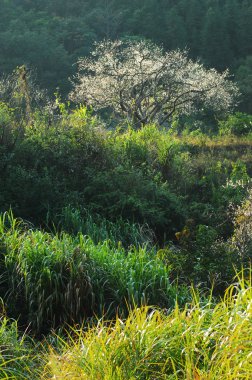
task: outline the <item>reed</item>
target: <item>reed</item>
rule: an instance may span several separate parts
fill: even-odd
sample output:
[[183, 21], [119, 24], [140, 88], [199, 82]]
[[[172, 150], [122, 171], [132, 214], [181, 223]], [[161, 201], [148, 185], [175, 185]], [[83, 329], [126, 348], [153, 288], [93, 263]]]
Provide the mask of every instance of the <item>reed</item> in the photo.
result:
[[137, 308], [131, 311], [129, 317], [125, 320], [117, 318], [115, 323], [109, 323], [104, 320], [100, 320], [96, 327], [86, 331], [73, 329], [71, 338], [61, 343], [61, 354], [52, 349], [49, 355], [44, 377], [51, 376], [59, 380], [71, 378], [85, 380], [89, 379], [124, 380], [134, 379], [145, 380], [159, 379], [214, 380], [220, 379], [231, 380], [243, 379], [248, 380], [252, 378], [252, 297], [251, 276], [247, 279], [242, 275], [238, 277], [239, 283], [230, 287], [226, 292], [224, 299], [215, 305], [210, 297], [207, 302], [202, 303], [197, 294], [193, 293], [193, 302], [181, 310], [177, 305], [168, 316], [164, 311], [147, 307]]

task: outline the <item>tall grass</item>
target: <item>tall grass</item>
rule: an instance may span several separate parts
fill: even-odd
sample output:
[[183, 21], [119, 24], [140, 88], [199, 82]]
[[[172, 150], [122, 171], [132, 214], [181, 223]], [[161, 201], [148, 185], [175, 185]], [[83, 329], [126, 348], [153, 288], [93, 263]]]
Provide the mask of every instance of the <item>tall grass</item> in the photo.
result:
[[0, 379], [4, 380], [17, 379], [22, 380], [27, 379], [34, 380], [35, 378], [39, 378], [38, 364], [33, 341], [25, 334], [21, 335], [19, 334], [16, 321], [8, 319], [3, 313], [0, 317]]
[[57, 230], [62, 230], [71, 234], [76, 234], [81, 233], [90, 237], [96, 244], [102, 241], [109, 240], [115, 243], [121, 242], [126, 247], [133, 245], [137, 246], [140, 245], [153, 243], [154, 239], [154, 234], [147, 224], [141, 225], [137, 223], [131, 223], [119, 217], [116, 222], [112, 222], [96, 214], [96, 215], [91, 214], [88, 210], [83, 210], [82, 213], [77, 209], [68, 206], [63, 208], [61, 213], [56, 218]]
[[16, 318], [21, 314], [21, 322], [25, 324], [29, 323], [35, 332], [44, 332], [61, 324], [77, 322], [82, 323], [84, 319], [97, 314], [101, 316], [104, 313], [113, 318], [116, 313], [126, 314], [129, 305], [142, 305], [153, 304], [168, 308], [173, 307], [177, 297], [181, 303], [188, 299], [188, 293], [186, 288], [171, 285], [169, 278], [169, 269], [157, 255], [154, 249], [150, 250], [145, 247], [132, 247], [126, 251], [119, 243], [117, 247], [108, 240], [95, 245], [90, 238], [81, 234], [71, 236], [65, 233], [55, 235], [36, 230], [30, 229], [15, 220], [12, 215], [4, 214], [0, 220], [1, 232], [0, 236], [4, 252], [5, 287], [9, 288], [4, 299]]
[[[0, 217], [1, 266], [5, 273], [1, 284], [8, 290], [5, 297], [8, 312], [15, 311], [21, 325], [25, 324], [37, 334], [48, 332], [51, 328], [62, 327], [66, 324], [82, 323], [83, 328], [68, 328], [67, 336], [48, 339], [43, 351], [38, 349], [25, 333], [20, 335], [15, 321], [8, 319], [3, 305], [0, 320], [0, 379], [35, 379], [134, 380], [182, 379], [191, 380], [215, 380], [220, 379], [235, 380], [239, 379], [248, 380], [252, 378], [252, 280], [251, 269], [238, 274], [236, 284], [228, 288], [223, 299], [217, 303], [211, 297], [202, 299], [194, 290], [189, 296], [188, 290], [171, 284], [169, 280], [169, 269], [153, 250], [144, 247], [126, 249], [107, 240], [96, 245], [90, 238], [79, 233], [75, 237], [64, 233], [54, 235], [31, 229], [29, 225], [15, 219], [10, 212]], [[88, 328], [87, 317], [93, 317]], [[94, 325], [94, 314], [99, 322]]]
[[51, 349], [44, 377], [61, 380], [70, 378], [88, 380], [104, 379], [109, 380], [152, 380], [162, 379], [215, 380], [220, 379], [231, 380], [244, 379], [248, 380], [252, 378], [252, 295], [251, 278], [247, 281], [243, 277], [239, 277], [239, 285], [230, 287], [226, 292], [224, 299], [215, 305], [210, 298], [207, 302], [201, 303], [198, 296], [194, 294], [194, 301], [181, 310], [177, 307], [168, 315], [160, 310], [147, 307], [138, 308], [132, 311], [126, 320], [117, 318], [115, 323], [109, 323], [104, 320], [100, 320], [97, 326], [86, 331], [75, 329], [67, 341], [61, 341], [59, 353]]
[[68, 333], [60, 336], [52, 335], [44, 343], [44, 348], [36, 346], [32, 340], [25, 334], [19, 335], [16, 322], [6, 318], [3, 311], [0, 320], [0, 378], [8, 380], [13, 379], [34, 379], [47, 380], [51, 379], [64, 380], [68, 379], [93, 380], [162, 380], [220, 380], [250, 380], [252, 376], [252, 280], [250, 271], [239, 274], [237, 283], [228, 288], [223, 299], [216, 304], [211, 297], [203, 300], [192, 290], [192, 302], [187, 304], [184, 308], [179, 308], [178, 303], [170, 312], [149, 306], [131, 309], [127, 318], [123, 319], [118, 316], [115, 320], [109, 321], [103, 318], [88, 327], [68, 329]]

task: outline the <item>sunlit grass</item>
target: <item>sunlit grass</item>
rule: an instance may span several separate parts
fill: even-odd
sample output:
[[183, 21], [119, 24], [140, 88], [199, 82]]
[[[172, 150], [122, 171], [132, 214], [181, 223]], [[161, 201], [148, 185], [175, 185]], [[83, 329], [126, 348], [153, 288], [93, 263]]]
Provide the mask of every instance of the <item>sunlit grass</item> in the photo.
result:
[[33, 380], [36, 378], [38, 379], [40, 375], [38, 354], [35, 349], [35, 344], [28, 336], [26, 333], [21, 334], [18, 330], [17, 322], [7, 318], [3, 313], [0, 319], [0, 379], [3, 380], [17, 379], [22, 380], [28, 379]]
[[[252, 376], [252, 288], [251, 269], [237, 274], [236, 283], [228, 288], [222, 300], [218, 301], [211, 296], [203, 297], [196, 291], [172, 285], [169, 280], [169, 269], [153, 249], [142, 246], [125, 249], [108, 241], [96, 244], [89, 238], [80, 233], [72, 237], [66, 233], [52, 234], [37, 230], [13, 217], [12, 213], [5, 213], [0, 219], [0, 239], [2, 255], [1, 264], [4, 268], [1, 286], [9, 287], [5, 297], [7, 310], [15, 310], [20, 313], [19, 323], [26, 323], [26, 332], [21, 333], [16, 321], [8, 319], [3, 305], [0, 323], [0, 379], [35, 379], [134, 380], [156, 380], [160, 379], [193, 380], [250, 380]], [[44, 347], [36, 345], [28, 335], [35, 332], [39, 338], [45, 332], [50, 334], [46, 339]], [[59, 327], [61, 332], [53, 334], [51, 329]], [[22, 315], [24, 309], [27, 315]]]
[[63, 233], [54, 235], [37, 230], [33, 230], [19, 222], [10, 214], [4, 214], [0, 222], [1, 242], [4, 252], [4, 271], [3, 280], [6, 290], [4, 298], [16, 317], [22, 316], [22, 323], [29, 323], [32, 329], [37, 333], [44, 332], [63, 324], [82, 323], [86, 318], [106, 313], [107, 317], [114, 317], [116, 313], [127, 315], [129, 304], [138, 306], [152, 304], [167, 308], [173, 308], [177, 298], [180, 303], [188, 301], [188, 292], [186, 287], [179, 287], [171, 283], [169, 277], [170, 269], [156, 254], [155, 249], [149, 249], [145, 246], [133, 247], [126, 250], [120, 244], [116, 245], [107, 240], [96, 245], [89, 237], [80, 234], [73, 236]]
[[192, 290], [193, 301], [181, 309], [176, 305], [174, 309], [167, 314], [167, 311], [148, 306], [132, 309], [126, 319], [117, 318], [111, 321], [104, 319], [98, 320], [96, 325], [84, 326], [80, 328], [69, 328], [67, 333], [60, 336], [52, 335], [38, 350], [32, 340], [28, 339], [27, 335], [18, 333], [16, 322], [8, 320], [3, 315], [0, 326], [0, 378], [8, 380], [13, 379], [36, 379], [45, 380], [53, 379], [62, 380], [69, 379], [94, 380], [98, 379], [105, 380], [157, 380], [161, 379], [194, 380], [235, 380], [239, 379], [248, 380], [252, 377], [252, 299], [251, 272], [247, 276], [244, 272], [237, 277], [237, 284], [230, 286], [221, 302], [215, 303], [212, 298], [201, 300], [198, 294]]
[[[144, 247], [133, 248], [127, 251], [120, 246], [111, 245], [109, 241], [94, 245], [92, 240], [80, 234], [73, 237], [66, 234], [54, 235], [31, 229], [20, 221], [16, 220], [11, 213], [2, 216], [0, 223], [0, 238], [6, 266], [6, 274], [10, 286], [8, 302], [15, 300], [15, 295], [21, 297], [27, 311], [27, 324], [37, 332], [59, 326], [62, 331], [64, 325], [76, 322], [82, 323], [83, 328], [67, 328], [68, 334], [54, 338], [49, 338], [43, 349], [36, 352], [34, 342], [18, 331], [17, 323], [6, 318], [3, 307], [0, 334], [1, 341], [0, 372], [2, 379], [99, 379], [116, 380], [193, 379], [200, 380], [225, 379], [230, 380], [243, 379], [249, 380], [252, 375], [252, 302], [251, 271], [245, 271], [237, 276], [237, 283], [227, 290], [222, 301], [217, 303], [211, 297], [204, 299], [192, 290], [190, 298], [187, 291], [171, 285], [169, 281], [169, 270], [153, 251], [148, 250]], [[89, 328], [85, 313], [89, 309], [92, 317]], [[176, 298], [183, 303], [192, 298], [183, 308], [176, 302]], [[97, 323], [94, 318], [96, 313]]]
[[238, 286], [233, 286], [228, 289], [223, 300], [215, 305], [210, 299], [202, 304], [194, 293], [194, 302], [181, 310], [177, 307], [168, 315], [163, 311], [147, 307], [133, 310], [126, 320], [116, 319], [116, 323], [111, 323], [101, 320], [96, 327], [87, 331], [77, 330], [72, 331], [72, 337], [60, 344], [61, 354], [51, 348], [44, 376], [45, 378], [66, 379], [105, 379], [110, 380], [149, 379], [179, 379], [212, 380], [223, 379], [228, 380], [245, 379], [250, 380], [252, 376], [252, 298], [251, 278], [248, 282], [241, 276]]

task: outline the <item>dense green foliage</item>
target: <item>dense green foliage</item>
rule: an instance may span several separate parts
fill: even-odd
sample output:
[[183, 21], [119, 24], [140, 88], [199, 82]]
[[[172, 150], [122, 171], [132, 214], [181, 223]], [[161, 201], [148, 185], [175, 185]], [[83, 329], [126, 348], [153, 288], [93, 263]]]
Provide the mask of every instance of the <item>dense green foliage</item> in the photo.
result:
[[238, 81], [244, 95], [241, 106], [241, 111], [252, 112], [250, 99], [252, 86], [251, 82], [252, 32], [252, 6], [249, 0], [225, 0], [221, 1], [199, 0], [142, 0], [134, 1], [94, 0], [71, 0], [46, 0], [42, 1], [32, 0], [0, 0], [0, 46], [1, 50], [0, 67], [0, 73], [10, 72], [18, 66], [26, 64], [36, 70], [40, 84], [54, 92], [58, 85], [63, 93], [69, 90], [70, 83], [67, 78], [75, 72], [75, 67], [71, 65], [76, 62], [79, 57], [87, 55], [91, 50], [93, 42], [106, 38], [111, 39], [129, 37], [133, 39], [141, 37], [148, 38], [159, 44], [163, 44], [165, 49], [188, 48], [190, 56], [195, 59], [200, 57], [206, 65], [216, 67], [219, 71], [230, 67]]
[[223, 291], [234, 275], [233, 266], [247, 265], [250, 255], [246, 255], [246, 261], [240, 260], [235, 248], [229, 243], [234, 230], [232, 205], [233, 209], [242, 202], [250, 185], [252, 169], [250, 121], [250, 115], [237, 114], [220, 123], [220, 135], [209, 137], [197, 129], [188, 127], [181, 135], [179, 125], [176, 120], [171, 131], [153, 125], [147, 126], [137, 131], [130, 128], [107, 130], [100, 121], [84, 108], [68, 110], [67, 106], [57, 100], [61, 116], [55, 120], [47, 110], [32, 112], [32, 124], [27, 124], [26, 115], [22, 113], [22, 106], [8, 107], [5, 103], [1, 104], [2, 133], [1, 154], [1, 199], [0, 208], [3, 213], [11, 208], [14, 214], [50, 232], [65, 231], [75, 236], [79, 233], [90, 236], [96, 244], [108, 239], [114, 244], [120, 243], [127, 250], [133, 245], [154, 245], [169, 269], [171, 279], [179, 278], [180, 282], [210, 285], [214, 282], [216, 291]]
[[[249, 0], [137, 0], [84, 0], [0, 0], [0, 340], [0, 379], [70, 379], [141, 380], [171, 379], [218, 380], [251, 380], [252, 289], [251, 278], [252, 244], [252, 118], [251, 114], [252, 74], [252, 6]], [[119, 39], [134, 47], [140, 46], [152, 46], [151, 70], [159, 49], [147, 40], [163, 45], [164, 49], [188, 48], [189, 58], [199, 58], [206, 68], [213, 67], [220, 71], [230, 68], [242, 92], [239, 111], [232, 114], [214, 113], [210, 103], [203, 107], [204, 98], [195, 99], [195, 112], [183, 113], [176, 105], [178, 100], [186, 104], [188, 91], [184, 85], [189, 79], [203, 81], [193, 68], [192, 77], [183, 71], [175, 79], [175, 101], [168, 83], [158, 79], [159, 66], [151, 79], [140, 58], [141, 80], [135, 86], [125, 70], [128, 81], [129, 105], [134, 111], [137, 102], [144, 116], [153, 99], [161, 102], [153, 108], [165, 105], [160, 91], [160, 84], [169, 89], [165, 102], [170, 99], [172, 111], [162, 127], [160, 117], [140, 119], [137, 128], [133, 117], [117, 119], [108, 111], [114, 107], [110, 99], [102, 110], [90, 101], [91, 108], [62, 101], [59, 94], [70, 99], [71, 82], [67, 79], [78, 71], [73, 62], [91, 52], [95, 41]], [[48, 89], [49, 97], [34, 84], [34, 75], [26, 68], [35, 68], [40, 86]], [[108, 93], [112, 85], [117, 89], [117, 80], [105, 87], [97, 82], [95, 89], [104, 98], [101, 88]], [[221, 107], [225, 105], [225, 93], [219, 90], [213, 97]], [[84, 101], [88, 89], [75, 87], [80, 99]], [[138, 88], [145, 99], [142, 104], [136, 92]], [[234, 91], [230, 106], [236, 96], [236, 86], [229, 82]], [[186, 99], [177, 92], [179, 83]], [[157, 87], [153, 93], [153, 78], [157, 79]], [[130, 62], [134, 65], [136, 58], [134, 53]], [[123, 99], [120, 87], [119, 106]], [[101, 113], [95, 115], [91, 107]], [[221, 74], [226, 81], [227, 73]]]
[[[246, 271], [240, 281], [240, 288], [236, 285], [227, 292], [224, 301], [219, 302], [219, 297], [233, 281], [236, 271], [248, 266], [252, 258], [252, 235], [251, 212], [252, 208], [251, 177], [252, 169], [250, 115], [237, 113], [219, 122], [219, 130], [212, 136], [205, 134], [195, 125], [189, 125], [181, 131], [180, 121], [175, 119], [170, 130], [150, 124], [137, 131], [131, 128], [106, 129], [100, 120], [82, 107], [72, 110], [56, 99], [59, 117], [55, 117], [47, 107], [39, 110], [33, 108], [27, 115], [27, 105], [21, 92], [20, 99], [0, 104], [1, 136], [1, 171], [0, 263], [2, 307], [0, 325], [0, 374], [3, 379], [68, 378], [96, 379], [105, 374], [107, 379], [183, 379], [187, 376], [249, 380], [250, 376], [251, 292], [251, 280]], [[48, 335], [43, 347], [35, 341], [57, 328], [61, 336]], [[189, 291], [189, 284], [199, 288], [199, 298]], [[84, 326], [69, 330], [76, 322]], [[10, 209], [23, 220], [14, 218]], [[214, 298], [208, 295], [211, 287]], [[37, 337], [34, 341], [29, 336]]]
[[37, 333], [47, 332], [53, 327], [58, 327], [67, 323], [82, 322], [86, 318], [94, 316], [114, 317], [116, 313], [122, 316], [126, 314], [129, 307], [151, 304], [157, 304], [161, 307], [173, 308], [176, 298], [180, 304], [189, 299], [187, 290], [171, 284], [169, 278], [169, 268], [156, 253], [155, 249], [138, 248], [133, 247], [125, 251], [120, 244], [116, 246], [111, 242], [105, 241], [95, 245], [91, 239], [80, 234], [76, 237], [72, 237], [66, 234], [56, 235], [29, 230], [28, 226], [17, 221], [9, 214], [5, 214], [0, 220], [0, 235], [2, 251], [2, 293], [6, 292], [4, 299], [8, 306], [8, 311], [11, 315], [20, 316], [20, 323], [27, 324]]

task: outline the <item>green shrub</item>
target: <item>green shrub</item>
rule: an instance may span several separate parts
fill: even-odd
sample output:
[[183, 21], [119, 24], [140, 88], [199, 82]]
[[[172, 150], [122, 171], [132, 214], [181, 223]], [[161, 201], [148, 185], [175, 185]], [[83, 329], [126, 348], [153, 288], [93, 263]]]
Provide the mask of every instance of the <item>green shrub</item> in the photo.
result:
[[103, 172], [96, 172], [96, 176], [91, 176], [88, 185], [84, 191], [85, 200], [86, 198], [91, 209], [95, 212], [103, 215], [108, 219], [114, 221], [121, 217], [125, 220], [135, 223], [143, 224], [147, 223], [150, 228], [154, 230], [155, 234], [159, 237], [163, 238], [164, 234], [172, 238], [177, 229], [183, 225], [186, 213], [182, 197], [178, 196], [170, 190], [168, 184], [148, 177], [140, 169], [126, 168], [119, 166], [114, 169]]
[[250, 188], [247, 195], [244, 199], [241, 205], [236, 208], [234, 215], [234, 233], [232, 237], [232, 244], [236, 250], [238, 254], [243, 265], [246, 265], [251, 262], [252, 258], [252, 189]]
[[219, 131], [220, 135], [233, 134], [231, 135], [240, 136], [245, 136], [251, 133], [252, 133], [252, 115], [245, 114], [245, 113], [238, 112], [233, 115], [228, 116], [228, 117], [226, 121], [220, 121], [219, 124]]
[[193, 226], [189, 219], [188, 223], [181, 232], [176, 233], [177, 241], [177, 245], [169, 245], [163, 249], [159, 250], [158, 254], [170, 268], [172, 277], [178, 276], [182, 283], [193, 284], [202, 288], [207, 289], [211, 288], [215, 294], [222, 294], [226, 288], [232, 281], [235, 274], [235, 269], [241, 269], [242, 265], [238, 252], [232, 247], [229, 241], [225, 241], [219, 237], [218, 230], [210, 226], [204, 225]]
[[[153, 125], [147, 126], [137, 131], [131, 130], [106, 130], [100, 121], [85, 108], [81, 107], [70, 111], [68, 106], [59, 103], [60, 115], [56, 120], [47, 110], [33, 112], [33, 125], [26, 126], [24, 132], [12, 147], [5, 144], [0, 147], [0, 178], [1, 182], [0, 211], [6, 211], [11, 206], [17, 215], [39, 226], [53, 228], [52, 224], [47, 225], [48, 220], [55, 221], [58, 214], [67, 207], [79, 210], [84, 219], [86, 209], [93, 216], [100, 215], [96, 222], [102, 232], [99, 237], [120, 240], [127, 244], [135, 244], [137, 234], [142, 242], [142, 238], [133, 230], [132, 241], [128, 226], [123, 233], [122, 223], [126, 226], [148, 225], [155, 234], [157, 242], [161, 245], [167, 241], [174, 240], [175, 233], [183, 228], [186, 218], [194, 218], [196, 224], [205, 224], [211, 226], [221, 225], [221, 233], [224, 238], [232, 234], [231, 223], [222, 223], [228, 219], [227, 211], [230, 202], [239, 203], [244, 195], [244, 188], [236, 185], [245, 178], [246, 184], [252, 175], [251, 146], [249, 139], [229, 137], [210, 138], [204, 135], [198, 136], [189, 135], [178, 137], [163, 128]], [[100, 233], [89, 219], [88, 233], [97, 241]], [[107, 234], [107, 229], [113, 232]], [[126, 235], [122, 240], [120, 235]]]

